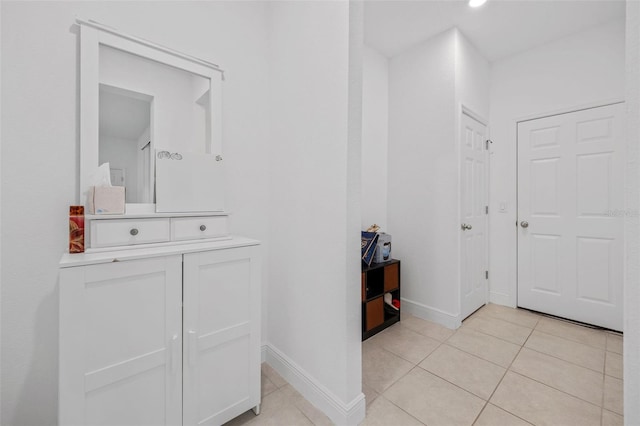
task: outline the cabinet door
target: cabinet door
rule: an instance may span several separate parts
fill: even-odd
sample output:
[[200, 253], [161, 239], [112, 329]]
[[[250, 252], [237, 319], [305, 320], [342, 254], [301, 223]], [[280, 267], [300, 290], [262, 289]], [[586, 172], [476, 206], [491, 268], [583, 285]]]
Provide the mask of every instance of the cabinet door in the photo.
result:
[[183, 420], [185, 425], [208, 424], [221, 424], [254, 407], [260, 403], [260, 271], [259, 246], [254, 246], [188, 254], [184, 254], [184, 339]]
[[384, 320], [384, 308], [383, 299], [384, 298], [380, 297], [366, 303], [366, 331], [368, 331], [383, 324]]
[[59, 424], [64, 425], [150, 425], [181, 424], [181, 380], [181, 256], [165, 257], [61, 269], [60, 277], [60, 339]]

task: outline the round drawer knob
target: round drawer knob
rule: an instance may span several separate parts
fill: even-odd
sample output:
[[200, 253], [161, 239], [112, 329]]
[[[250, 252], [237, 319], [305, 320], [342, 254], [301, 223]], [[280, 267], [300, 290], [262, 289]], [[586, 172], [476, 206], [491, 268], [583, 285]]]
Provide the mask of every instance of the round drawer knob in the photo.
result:
[[202, 225], [198, 228], [202, 231], [205, 231], [206, 230], [206, 226], [204, 225]]
[[133, 236], [135, 236], [139, 233], [138, 229], [134, 228], [130, 230], [130, 234]]

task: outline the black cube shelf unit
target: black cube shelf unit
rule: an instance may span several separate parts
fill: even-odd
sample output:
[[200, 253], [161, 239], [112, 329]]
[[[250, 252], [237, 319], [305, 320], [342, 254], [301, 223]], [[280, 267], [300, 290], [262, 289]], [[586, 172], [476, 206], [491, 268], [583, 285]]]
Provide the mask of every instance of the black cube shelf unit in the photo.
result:
[[362, 285], [362, 339], [363, 341], [388, 327], [393, 324], [400, 321], [400, 309], [396, 310], [384, 302], [384, 295], [390, 292], [393, 299], [400, 300], [400, 261], [393, 259], [383, 263], [373, 263], [368, 267], [363, 264], [361, 277]]

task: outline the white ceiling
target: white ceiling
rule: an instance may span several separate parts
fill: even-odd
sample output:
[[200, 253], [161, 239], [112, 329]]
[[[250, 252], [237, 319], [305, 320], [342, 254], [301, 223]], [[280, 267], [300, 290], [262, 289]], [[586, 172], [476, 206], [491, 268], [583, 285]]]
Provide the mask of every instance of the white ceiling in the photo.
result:
[[458, 28], [480, 51], [491, 62], [611, 20], [623, 18], [625, 13], [625, 0], [488, 0], [486, 4], [476, 9], [469, 8], [466, 0], [367, 0], [364, 6], [364, 40], [366, 44], [388, 57], [394, 56], [410, 47], [454, 26]]

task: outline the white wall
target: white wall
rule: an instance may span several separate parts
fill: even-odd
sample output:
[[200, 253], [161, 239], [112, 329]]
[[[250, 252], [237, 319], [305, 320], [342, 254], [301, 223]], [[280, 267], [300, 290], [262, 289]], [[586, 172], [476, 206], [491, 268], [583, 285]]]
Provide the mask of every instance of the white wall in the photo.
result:
[[270, 231], [269, 320], [267, 360], [277, 361], [276, 368], [313, 403], [326, 410], [333, 404], [337, 411], [326, 411], [334, 421], [344, 422], [339, 414], [358, 404], [365, 411], [361, 391], [359, 273], [359, 205], [349, 198], [358, 196], [351, 165], [359, 163], [359, 142], [354, 148], [349, 137], [349, 6], [348, 2], [278, 2], [271, 5], [270, 57], [271, 131], [269, 160], [272, 170], [270, 182]]
[[[119, 29], [222, 65], [227, 72], [223, 88], [224, 97], [223, 142], [229, 182], [226, 198], [231, 214], [232, 231], [266, 241], [268, 236], [268, 127], [267, 4], [258, 2], [1, 2], [2, 28], [2, 177], [1, 181], [2, 223], [1, 307], [2, 311], [2, 425], [51, 425], [57, 423], [58, 301], [58, 260], [67, 247], [67, 224], [68, 206], [77, 202], [79, 169], [78, 96], [78, 43], [74, 22], [76, 15], [101, 22]], [[293, 245], [300, 239], [297, 234], [288, 244]], [[268, 265], [265, 261], [264, 270], [266, 283]]]
[[[493, 63], [491, 73], [490, 105], [491, 109], [490, 123], [491, 149], [490, 198], [490, 301], [515, 307], [516, 301], [516, 229], [514, 225], [517, 218], [516, 201], [516, 120], [531, 115], [548, 113], [613, 99], [624, 99], [624, 21], [617, 21], [582, 32]], [[500, 203], [506, 203], [507, 212], [499, 212]]]
[[[455, 84], [456, 104], [465, 106], [480, 118], [485, 119], [488, 125], [489, 115], [490, 68], [489, 63], [479, 52], [475, 47], [460, 31], [456, 31], [456, 63], [455, 67], [456, 77]], [[456, 112], [456, 117], [460, 118], [459, 112]], [[461, 126], [457, 126], [458, 131]]]
[[[0, 119], [0, 176], [2, 176], [2, 150], [3, 130], [2, 119]], [[3, 236], [2, 229], [2, 186], [0, 180], [0, 236]], [[2, 293], [2, 273], [3, 269], [2, 264], [2, 244], [0, 244], [0, 296]], [[3, 63], [2, 56], [0, 53], [0, 95], [2, 92], [2, 65]], [[2, 304], [0, 301], [0, 345], [1, 347], [2, 325], [2, 320], [3, 316], [2, 311]], [[2, 46], [2, 8], [0, 4], [0, 46]], [[0, 423], [2, 419], [2, 409], [3, 405], [2, 394], [2, 386], [0, 385]], [[2, 368], [2, 351], [0, 346], [0, 383], [3, 383]], [[0, 100], [0, 117], [2, 117], [2, 102]]]
[[427, 310], [435, 314], [441, 313], [444, 317], [441, 321], [457, 316], [458, 301], [451, 289], [457, 286], [458, 269], [455, 260], [458, 256], [457, 225], [458, 218], [451, 212], [457, 212], [457, 146], [454, 135], [455, 117], [455, 49], [456, 31], [451, 29], [390, 59], [389, 80], [389, 115], [388, 212], [389, 232], [393, 237], [393, 257], [402, 260], [402, 290], [403, 308], [416, 314], [416, 309]]
[[636, 212], [625, 217], [625, 236], [626, 268], [624, 293], [625, 297], [624, 310], [625, 314], [624, 331], [624, 414], [625, 424], [632, 425], [640, 424], [640, 360], [640, 293], [640, 219], [637, 213], [640, 209], [640, 42], [640, 2], [629, 0], [626, 9], [626, 86], [627, 118], [627, 156], [625, 193], [626, 211]]
[[388, 210], [389, 230], [394, 240], [394, 257], [402, 260], [403, 296], [403, 307], [416, 315], [436, 321], [454, 328], [460, 323], [459, 262], [460, 255], [459, 240], [459, 125], [462, 104], [484, 118], [489, 116], [489, 64], [455, 27], [390, 59], [389, 84], [389, 197]]
[[389, 84], [389, 62], [387, 58], [372, 48], [365, 46], [363, 54], [362, 122], [362, 230], [375, 223], [379, 225], [382, 231], [387, 231], [387, 192], [388, 170], [387, 162], [388, 156], [388, 124], [389, 102], [388, 88]]

